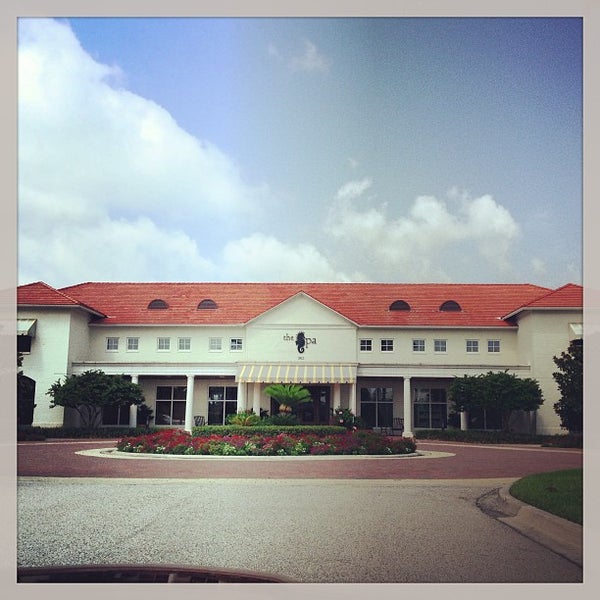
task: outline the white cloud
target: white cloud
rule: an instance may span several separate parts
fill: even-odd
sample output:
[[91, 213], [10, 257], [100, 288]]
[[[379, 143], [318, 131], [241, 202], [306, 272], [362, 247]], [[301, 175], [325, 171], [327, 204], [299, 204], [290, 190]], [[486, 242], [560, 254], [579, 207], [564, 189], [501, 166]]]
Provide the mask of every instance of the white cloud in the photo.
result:
[[[300, 233], [292, 227], [289, 238], [256, 232], [260, 223], [264, 232], [282, 231], [281, 213], [265, 207], [281, 206], [265, 187], [253, 187], [243, 181], [235, 164], [215, 146], [186, 133], [169, 113], [155, 103], [119, 87], [126, 75], [116, 67], [99, 64], [85, 52], [67, 25], [50, 19], [21, 19], [19, 33], [19, 265], [21, 283], [42, 279], [56, 286], [91, 280], [138, 280], [383, 281], [465, 280], [480, 272], [490, 273], [488, 279], [510, 271], [511, 250], [519, 236], [519, 227], [508, 210], [488, 195], [474, 198], [451, 187], [448, 203], [431, 196], [420, 196], [398, 217], [390, 217], [387, 203], [374, 204], [372, 178], [353, 179], [340, 186], [329, 204], [319, 206], [313, 223], [307, 223]], [[294, 60], [294, 68], [324, 73], [330, 65], [313, 44], [306, 40], [304, 54]], [[268, 53], [281, 60], [283, 55], [272, 45]], [[301, 244], [293, 235], [308, 235]]]
[[76, 224], [66, 221], [63, 225], [55, 224], [56, 230], [47, 236], [24, 236], [21, 242], [21, 273], [24, 281], [32, 281], [39, 278], [33, 274], [42, 271], [47, 282], [57, 287], [92, 280], [104, 281], [108, 272], [112, 281], [153, 281], [162, 280], [165, 273], [169, 273], [172, 281], [180, 281], [213, 279], [216, 271], [215, 265], [201, 256], [195, 241], [181, 231], [161, 229], [148, 218], [143, 217], [130, 221], [124, 219], [114, 220], [104, 216], [90, 224]]
[[537, 275], [544, 275], [548, 272], [544, 261], [537, 257], [533, 257], [531, 261], [531, 265], [533, 272]]
[[[195, 138], [179, 127], [170, 114], [155, 103], [114, 85], [123, 78], [119, 69], [100, 64], [84, 52], [68, 25], [47, 19], [21, 19], [19, 27], [19, 237], [21, 263], [44, 262], [44, 257], [28, 254], [41, 250], [38, 239], [44, 239], [44, 247], [59, 248], [68, 242], [58, 235], [85, 232], [102, 245], [101, 235], [111, 222], [118, 231], [125, 217], [137, 231], [139, 215], [143, 215], [155, 224], [156, 233], [169, 239], [173, 230], [189, 239], [210, 220], [211, 230], [234, 226], [231, 213], [238, 215], [241, 221], [260, 214], [259, 204], [268, 192], [265, 188], [248, 186], [242, 179], [235, 164], [215, 146]], [[70, 265], [56, 264], [54, 271], [69, 271]], [[107, 277], [118, 271], [105, 263]], [[177, 254], [177, 247], [164, 244], [163, 249], [171, 248]], [[168, 269], [162, 276], [166, 277], [173, 271]], [[67, 257], [73, 252], [56, 255]]]
[[315, 45], [310, 40], [304, 40], [304, 50], [303, 54], [294, 57], [290, 60], [289, 65], [292, 70], [298, 71], [327, 73], [329, 70], [331, 61], [321, 54], [320, 53]]
[[363, 194], [366, 190], [370, 188], [372, 184], [372, 180], [369, 178], [363, 178], [365, 179], [351, 181], [341, 186], [336, 193], [336, 198], [340, 200], [350, 200]]
[[489, 272], [502, 273], [510, 270], [510, 249], [519, 235], [519, 227], [509, 212], [489, 195], [474, 199], [463, 196], [461, 202], [450, 205], [434, 197], [424, 196], [416, 198], [407, 215], [394, 219], [388, 217], [386, 204], [375, 207], [356, 208], [349, 200], [358, 198], [372, 185], [370, 180], [350, 182], [341, 187], [331, 208], [325, 228], [339, 246], [338, 253], [345, 256], [352, 265], [376, 278], [412, 281], [435, 280], [464, 280], [465, 269], [487, 265]]
[[349, 281], [348, 276], [335, 270], [328, 261], [313, 245], [304, 243], [294, 245], [286, 244], [272, 236], [256, 233], [242, 239], [228, 243], [224, 250], [224, 259], [223, 266], [228, 275], [227, 279], [237, 281], [291, 281], [306, 282]]

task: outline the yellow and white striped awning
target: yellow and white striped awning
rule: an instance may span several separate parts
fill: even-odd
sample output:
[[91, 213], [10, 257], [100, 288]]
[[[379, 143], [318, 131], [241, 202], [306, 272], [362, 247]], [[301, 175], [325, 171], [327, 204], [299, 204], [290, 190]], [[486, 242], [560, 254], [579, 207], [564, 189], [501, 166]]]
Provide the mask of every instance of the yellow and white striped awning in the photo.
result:
[[249, 363], [239, 365], [236, 381], [244, 383], [289, 383], [304, 384], [327, 383], [352, 383], [356, 381], [356, 365], [346, 364], [332, 364], [326, 363], [320, 364], [287, 363]]

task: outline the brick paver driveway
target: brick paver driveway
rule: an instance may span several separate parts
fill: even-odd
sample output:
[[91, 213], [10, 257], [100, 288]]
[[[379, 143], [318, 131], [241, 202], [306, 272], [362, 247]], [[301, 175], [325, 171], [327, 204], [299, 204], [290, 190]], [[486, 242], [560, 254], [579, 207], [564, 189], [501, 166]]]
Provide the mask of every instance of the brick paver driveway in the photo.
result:
[[583, 450], [511, 445], [480, 445], [423, 441], [418, 443], [419, 452], [445, 453], [442, 457], [435, 454], [419, 458], [398, 457], [368, 458], [355, 457], [342, 459], [320, 457], [316, 459], [296, 457], [250, 458], [171, 458], [163, 457], [135, 459], [123, 459], [81, 454], [77, 452], [93, 449], [109, 449], [115, 447], [115, 440], [58, 440], [43, 442], [23, 442], [18, 444], [17, 457], [17, 476], [147, 478], [253, 478], [262, 479], [277, 478], [300, 479], [458, 479], [515, 478], [534, 473], [581, 467], [583, 463]]

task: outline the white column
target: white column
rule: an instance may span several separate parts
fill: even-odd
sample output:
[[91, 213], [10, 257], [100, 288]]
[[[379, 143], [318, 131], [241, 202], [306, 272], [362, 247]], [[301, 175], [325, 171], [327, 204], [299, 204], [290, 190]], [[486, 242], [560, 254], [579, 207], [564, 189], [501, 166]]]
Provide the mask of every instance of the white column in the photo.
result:
[[260, 415], [260, 390], [261, 384], [257, 382], [253, 384], [253, 409], [254, 413]]
[[237, 385], [237, 413], [242, 412], [246, 410], [246, 384], [240, 381], [239, 381]]
[[357, 416], [357, 402], [356, 385], [356, 381], [353, 381], [351, 385], [349, 403], [349, 408], [355, 416], [356, 414]]
[[341, 406], [341, 385], [338, 383], [334, 383], [333, 388], [333, 397], [332, 401], [331, 410], [332, 411]]
[[461, 411], [460, 414], [460, 429], [465, 432], [468, 428], [468, 415], [467, 411]]
[[[137, 427], [137, 410], [138, 406], [134, 404], [131, 404], [129, 410], [129, 426], [133, 428]], [[138, 374], [134, 375], [131, 375], [131, 382], [137, 385], [138, 381]]]
[[403, 396], [404, 429], [403, 436], [406, 437], [413, 437], [414, 435], [412, 431], [413, 424], [412, 423], [412, 398], [410, 382], [410, 377], [404, 377]]
[[191, 433], [193, 425], [193, 414], [194, 392], [194, 375], [187, 375], [187, 389], [186, 394], [185, 417], [185, 422], [184, 426], [184, 430]]

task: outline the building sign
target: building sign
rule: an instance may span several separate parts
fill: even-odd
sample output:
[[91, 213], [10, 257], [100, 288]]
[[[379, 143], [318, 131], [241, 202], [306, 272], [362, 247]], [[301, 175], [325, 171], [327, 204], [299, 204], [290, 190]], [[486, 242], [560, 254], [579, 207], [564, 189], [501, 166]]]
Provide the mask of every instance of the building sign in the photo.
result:
[[283, 337], [284, 341], [293, 341], [296, 345], [297, 349], [300, 354], [304, 353], [305, 349], [310, 345], [317, 344], [317, 339], [313, 337], [307, 337], [304, 332], [300, 331], [295, 336], [286, 333]]

